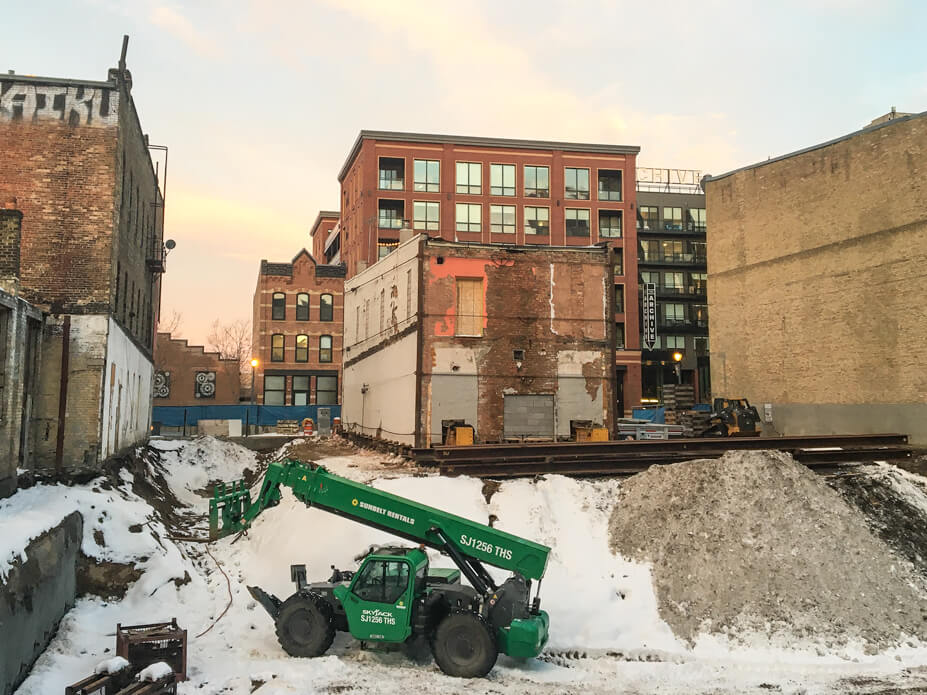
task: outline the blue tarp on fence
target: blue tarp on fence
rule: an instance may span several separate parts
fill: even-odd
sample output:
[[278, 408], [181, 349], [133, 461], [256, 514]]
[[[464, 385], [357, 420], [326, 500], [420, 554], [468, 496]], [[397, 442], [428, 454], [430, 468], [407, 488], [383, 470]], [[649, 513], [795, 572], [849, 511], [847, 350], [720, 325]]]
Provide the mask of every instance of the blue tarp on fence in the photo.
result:
[[196, 426], [200, 419], [239, 420], [244, 424], [263, 426], [275, 426], [278, 420], [296, 420], [301, 422], [305, 418], [310, 418], [318, 425], [318, 407], [330, 408], [332, 420], [341, 415], [341, 405], [320, 406], [316, 405], [298, 406], [273, 406], [244, 404], [240, 405], [178, 406], [153, 406], [152, 422], [168, 427]]

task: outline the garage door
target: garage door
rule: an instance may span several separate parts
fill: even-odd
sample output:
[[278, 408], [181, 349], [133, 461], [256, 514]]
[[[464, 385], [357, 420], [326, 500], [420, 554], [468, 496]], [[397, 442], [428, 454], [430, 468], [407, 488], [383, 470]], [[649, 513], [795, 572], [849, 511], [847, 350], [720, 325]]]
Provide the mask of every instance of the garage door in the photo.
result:
[[554, 395], [504, 395], [504, 419], [503, 426], [505, 439], [538, 438], [554, 439]]

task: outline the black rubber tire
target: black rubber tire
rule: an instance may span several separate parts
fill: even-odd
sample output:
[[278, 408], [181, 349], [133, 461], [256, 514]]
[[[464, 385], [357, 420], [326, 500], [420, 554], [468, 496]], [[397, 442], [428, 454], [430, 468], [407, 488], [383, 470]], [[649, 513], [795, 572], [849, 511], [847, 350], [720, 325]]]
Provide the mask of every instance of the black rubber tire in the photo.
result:
[[297, 593], [288, 598], [281, 606], [275, 622], [276, 633], [279, 643], [289, 655], [297, 657], [314, 657], [325, 653], [332, 643], [335, 635], [334, 621], [331, 608], [323, 598], [310, 593]]
[[496, 641], [491, 629], [481, 617], [476, 614], [467, 612], [455, 612], [447, 616], [437, 627], [432, 644], [432, 649], [435, 661], [444, 673], [451, 676], [467, 678], [483, 677], [491, 671], [497, 660], [498, 652]]

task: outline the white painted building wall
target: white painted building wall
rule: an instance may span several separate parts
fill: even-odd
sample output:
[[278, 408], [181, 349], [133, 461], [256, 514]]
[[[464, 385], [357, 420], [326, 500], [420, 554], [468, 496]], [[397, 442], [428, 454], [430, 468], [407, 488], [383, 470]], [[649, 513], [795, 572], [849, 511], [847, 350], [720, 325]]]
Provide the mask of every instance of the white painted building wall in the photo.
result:
[[417, 336], [415, 331], [357, 362], [344, 367], [342, 418], [342, 427], [350, 431], [414, 446]]
[[415, 322], [417, 318], [419, 273], [417, 256], [421, 237], [416, 236], [400, 245], [391, 253], [345, 283], [344, 344], [344, 360], [347, 361], [395, 335]]
[[417, 337], [418, 285], [420, 273], [418, 263], [419, 237], [414, 237], [400, 245], [391, 253], [345, 283], [345, 304], [342, 426], [347, 430], [407, 444], [414, 444]]
[[105, 458], [128, 446], [145, 441], [150, 433], [154, 365], [111, 317], [92, 317], [101, 319], [108, 323], [106, 341], [106, 364], [103, 376], [102, 428], [101, 437], [101, 457]]

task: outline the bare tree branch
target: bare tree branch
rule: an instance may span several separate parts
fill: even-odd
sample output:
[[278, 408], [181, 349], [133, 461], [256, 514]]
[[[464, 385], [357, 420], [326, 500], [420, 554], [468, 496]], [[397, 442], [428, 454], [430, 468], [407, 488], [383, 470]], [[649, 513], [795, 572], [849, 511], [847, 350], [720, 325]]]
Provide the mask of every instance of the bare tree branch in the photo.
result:
[[223, 323], [217, 317], [212, 324], [207, 339], [207, 349], [218, 352], [223, 359], [237, 359], [241, 374], [250, 374], [251, 346], [252, 335], [250, 320], [242, 319], [228, 323]]
[[175, 310], [172, 310], [170, 316], [165, 320], [159, 322], [158, 328], [159, 332], [165, 332], [171, 334], [171, 338], [178, 338], [181, 334], [181, 326], [183, 317], [181, 313]]

